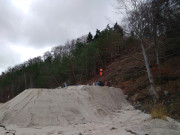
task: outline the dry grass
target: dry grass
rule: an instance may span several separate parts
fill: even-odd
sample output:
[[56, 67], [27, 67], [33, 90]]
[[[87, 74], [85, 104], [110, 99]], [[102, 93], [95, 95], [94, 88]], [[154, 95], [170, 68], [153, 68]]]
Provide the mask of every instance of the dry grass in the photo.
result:
[[167, 121], [166, 114], [166, 111], [167, 113], [165, 105], [161, 104], [154, 104], [153, 108], [152, 106], [151, 114], [151, 118], [153, 119], [157, 119], [155, 118], [165, 120]]

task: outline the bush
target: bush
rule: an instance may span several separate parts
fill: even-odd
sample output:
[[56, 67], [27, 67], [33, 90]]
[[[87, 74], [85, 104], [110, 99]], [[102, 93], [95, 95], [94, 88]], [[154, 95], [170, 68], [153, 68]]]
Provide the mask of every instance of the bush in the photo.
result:
[[154, 104], [154, 106], [152, 108], [151, 113], [151, 117], [152, 119], [156, 119], [157, 118], [158, 119], [167, 120], [166, 115], [166, 111], [167, 113], [166, 108], [163, 104]]

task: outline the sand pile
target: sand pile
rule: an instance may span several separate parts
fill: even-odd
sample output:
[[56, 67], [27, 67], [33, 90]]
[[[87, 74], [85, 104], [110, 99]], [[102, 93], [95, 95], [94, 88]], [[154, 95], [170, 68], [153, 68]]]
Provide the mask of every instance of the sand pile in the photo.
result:
[[158, 119], [152, 120], [150, 115], [142, 112], [133, 108], [125, 99], [121, 90], [116, 88], [103, 87], [93, 86], [75, 86], [73, 87], [68, 87], [61, 89], [30, 89], [26, 90], [13, 99], [6, 103], [0, 106], [0, 135], [7, 135], [8, 132], [11, 135], [59, 135], [59, 134], [66, 135], [77, 135], [81, 134], [86, 135], [180, 135], [180, 123], [179, 123], [168, 117], [168, 121], [160, 120]]
[[11, 100], [0, 107], [0, 124], [5, 125], [11, 124], [20, 126], [29, 127], [61, 125], [79, 124], [83, 123], [92, 122], [97, 122], [102, 120], [106, 115], [110, 114], [113, 110], [117, 110], [131, 108], [129, 104], [125, 99], [121, 90], [117, 88], [102, 87], [96, 86], [73, 86], [60, 89], [28, 89], [24, 91], [20, 94]]

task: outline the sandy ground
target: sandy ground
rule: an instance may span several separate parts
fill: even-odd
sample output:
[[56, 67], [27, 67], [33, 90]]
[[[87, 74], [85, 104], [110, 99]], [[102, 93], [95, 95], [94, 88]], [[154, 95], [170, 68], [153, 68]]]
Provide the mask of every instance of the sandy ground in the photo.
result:
[[8, 133], [10, 135], [60, 135], [58, 134], [67, 135], [146, 135], [144, 134], [153, 135], [180, 135], [180, 124], [172, 119], [168, 118], [168, 121], [160, 120], [151, 120], [150, 115], [144, 113], [138, 110], [136, 110], [126, 101], [122, 92], [120, 89], [115, 88], [92, 86], [72, 86], [67, 88], [59, 89], [30, 89], [23, 92], [13, 99], [6, 103], [0, 106], [0, 124], [6, 128], [0, 127], [0, 135], [4, 135]]

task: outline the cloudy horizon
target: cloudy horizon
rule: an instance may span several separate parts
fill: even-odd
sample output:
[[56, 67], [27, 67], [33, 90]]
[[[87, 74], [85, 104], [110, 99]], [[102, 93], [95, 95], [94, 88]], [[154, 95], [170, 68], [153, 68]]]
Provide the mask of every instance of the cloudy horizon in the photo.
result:
[[1, 47], [0, 60], [0, 73], [6, 71], [8, 67], [12, 67], [23, 62], [28, 60], [28, 59], [43, 55], [46, 51], [50, 50], [53, 46], [63, 45], [69, 40], [75, 39], [84, 35], [88, 34], [88, 32], [95, 34], [96, 29], [103, 29], [109, 24], [113, 24], [120, 21], [119, 15], [115, 13], [114, 7], [116, 0], [65, 0], [67, 1], [58, 0], [0, 0], [0, 43]]

